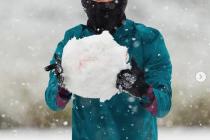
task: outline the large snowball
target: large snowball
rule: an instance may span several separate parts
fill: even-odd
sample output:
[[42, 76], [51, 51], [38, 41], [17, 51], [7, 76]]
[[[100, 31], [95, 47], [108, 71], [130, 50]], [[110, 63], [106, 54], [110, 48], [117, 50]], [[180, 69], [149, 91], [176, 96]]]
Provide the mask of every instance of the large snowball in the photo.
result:
[[66, 87], [70, 91], [74, 94], [87, 98], [100, 98], [101, 103], [102, 102], [109, 99], [119, 91], [115, 88], [116, 78], [117, 74], [123, 69], [130, 68], [130, 63], [127, 64], [128, 57], [127, 50], [126, 46], [121, 46], [115, 41], [113, 39], [109, 32], [105, 31], [100, 35], [94, 35], [77, 40], [78, 39], [74, 38], [68, 42], [63, 51], [62, 61], [62, 65], [64, 70], [64, 75]]

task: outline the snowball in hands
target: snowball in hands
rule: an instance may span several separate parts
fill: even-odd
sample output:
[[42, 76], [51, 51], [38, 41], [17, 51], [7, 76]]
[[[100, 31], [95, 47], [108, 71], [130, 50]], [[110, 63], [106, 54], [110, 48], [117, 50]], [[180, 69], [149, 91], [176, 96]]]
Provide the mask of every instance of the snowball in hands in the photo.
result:
[[104, 101], [110, 99], [113, 95], [117, 94], [118, 90], [115, 86], [117, 75], [122, 69], [130, 68], [130, 64], [126, 63], [128, 59], [127, 49], [125, 46], [121, 46], [116, 42], [108, 31], [104, 31], [101, 35], [94, 35], [77, 40], [78, 39], [74, 38], [68, 42], [63, 51], [62, 61], [62, 65], [64, 70], [64, 75], [66, 88], [74, 94], [87, 98], [100, 98], [100, 101]]

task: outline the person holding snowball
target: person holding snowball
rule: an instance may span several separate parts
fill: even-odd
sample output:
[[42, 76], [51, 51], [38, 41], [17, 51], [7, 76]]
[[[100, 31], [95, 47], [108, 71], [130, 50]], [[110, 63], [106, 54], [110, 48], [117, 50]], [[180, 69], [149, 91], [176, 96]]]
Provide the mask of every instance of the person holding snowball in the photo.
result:
[[50, 109], [57, 111], [63, 110], [73, 95], [72, 92], [65, 88], [64, 82], [63, 71], [61, 64], [61, 60], [64, 46], [74, 37], [81, 39], [88, 36], [100, 34], [104, 31], [109, 31], [117, 43], [123, 46], [127, 46], [130, 60], [131, 68], [122, 70], [116, 75], [116, 88], [118, 88], [121, 93], [114, 96], [109, 100], [105, 102], [100, 102], [99, 99], [83, 98], [74, 94], [72, 110], [72, 139], [75, 140], [158, 140], [157, 119], [166, 116], [170, 110], [172, 93], [171, 84], [172, 66], [169, 54], [162, 35], [158, 30], [133, 21], [127, 18], [126, 19], [125, 10], [127, 4], [127, 0], [80, 0], [88, 17], [87, 25], [80, 24], [66, 31], [65, 35], [63, 40], [59, 42], [53, 57], [46, 69], [49, 73], [49, 82], [45, 92], [45, 100]]

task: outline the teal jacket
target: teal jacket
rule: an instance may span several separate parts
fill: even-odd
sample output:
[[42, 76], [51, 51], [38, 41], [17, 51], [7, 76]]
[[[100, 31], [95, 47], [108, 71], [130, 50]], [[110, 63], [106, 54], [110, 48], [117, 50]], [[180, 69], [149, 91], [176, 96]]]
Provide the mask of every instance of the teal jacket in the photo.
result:
[[[158, 30], [135, 22], [129, 19], [126, 19], [123, 25], [119, 27], [113, 35], [115, 41], [121, 45], [127, 47], [129, 56], [135, 59], [139, 67], [144, 69], [146, 82], [152, 85], [154, 94], [157, 102], [157, 112], [155, 115], [148, 111], [140, 104], [141, 100], [128, 94], [123, 92], [112, 97], [111, 99], [104, 102], [100, 102], [99, 99], [86, 98], [73, 94], [72, 119], [72, 139], [75, 140], [157, 140], [157, 117], [164, 117], [169, 111], [171, 107], [171, 95], [172, 97], [171, 82], [172, 67], [169, 54], [164, 42], [163, 36], [161, 34]], [[65, 32], [64, 39], [58, 43], [57, 47], [55, 52], [62, 58], [63, 49], [67, 42], [74, 37], [78, 39], [95, 34], [85, 25], [81, 24], [74, 27]], [[49, 82], [45, 92], [45, 100], [50, 109], [54, 111], [59, 111], [64, 109], [63, 107], [59, 107], [56, 103], [56, 97], [58, 93], [58, 88], [57, 79], [51, 70], [49, 76]], [[53, 57], [50, 63], [52, 65], [55, 61]]]

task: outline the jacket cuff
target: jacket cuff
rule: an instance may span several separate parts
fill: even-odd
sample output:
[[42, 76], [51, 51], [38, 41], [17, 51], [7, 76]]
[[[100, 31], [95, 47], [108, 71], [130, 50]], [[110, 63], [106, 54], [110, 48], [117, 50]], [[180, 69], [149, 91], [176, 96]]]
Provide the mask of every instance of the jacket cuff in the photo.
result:
[[157, 113], [157, 101], [154, 94], [152, 85], [150, 85], [148, 89], [146, 94], [144, 96], [150, 101], [148, 103], [144, 104], [143, 105], [144, 108], [148, 111], [152, 113], [152, 115], [156, 115]]
[[72, 93], [71, 93], [66, 89], [64, 87], [58, 86], [58, 93], [61, 98], [65, 100], [70, 100]]
[[62, 99], [58, 94], [56, 97], [56, 103], [58, 107], [63, 108], [65, 107], [68, 102], [68, 100], [66, 100]]
[[68, 90], [65, 89], [65, 88], [58, 86], [58, 93], [56, 97], [56, 103], [58, 107], [63, 108], [64, 108], [70, 99], [72, 94], [73, 93], [69, 93]]

